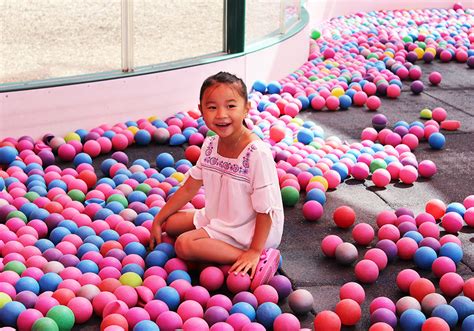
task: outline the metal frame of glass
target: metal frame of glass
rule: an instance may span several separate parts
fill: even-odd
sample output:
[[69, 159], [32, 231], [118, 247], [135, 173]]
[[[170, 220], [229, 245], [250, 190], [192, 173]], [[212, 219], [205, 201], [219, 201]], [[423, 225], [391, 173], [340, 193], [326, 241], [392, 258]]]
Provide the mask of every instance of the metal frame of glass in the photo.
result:
[[245, 45], [245, 16], [246, 0], [224, 0], [224, 39], [223, 52], [176, 61], [138, 67], [134, 68], [133, 61], [134, 56], [133, 47], [133, 0], [121, 0], [122, 12], [121, 22], [122, 26], [122, 69], [104, 72], [46, 79], [34, 81], [18, 82], [0, 84], [0, 92], [7, 92], [42, 88], [77, 84], [123, 78], [173, 70], [226, 60], [269, 47], [290, 37], [302, 30], [310, 20], [307, 12], [302, 6], [302, 0], [298, 1], [298, 14], [296, 20], [292, 19], [286, 22], [285, 17], [285, 11], [288, 0], [282, 0], [280, 16], [284, 18], [280, 22], [280, 29], [249, 45]]

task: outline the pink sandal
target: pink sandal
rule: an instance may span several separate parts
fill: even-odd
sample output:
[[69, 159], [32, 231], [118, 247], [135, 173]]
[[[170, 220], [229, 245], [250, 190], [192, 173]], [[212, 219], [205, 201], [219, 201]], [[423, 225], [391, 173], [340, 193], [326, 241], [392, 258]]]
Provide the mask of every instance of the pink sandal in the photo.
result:
[[260, 257], [260, 260], [256, 268], [256, 271], [250, 287], [252, 291], [259, 286], [268, 282], [275, 274], [278, 268], [280, 260], [280, 252], [276, 249], [270, 248], [268, 249], [264, 249]]

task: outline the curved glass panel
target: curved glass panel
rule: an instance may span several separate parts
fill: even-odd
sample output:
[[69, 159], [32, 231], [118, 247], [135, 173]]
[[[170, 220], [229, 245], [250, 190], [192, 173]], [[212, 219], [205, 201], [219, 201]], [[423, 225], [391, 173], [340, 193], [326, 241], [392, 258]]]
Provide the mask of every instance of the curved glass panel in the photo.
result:
[[270, 34], [278, 33], [280, 29], [281, 0], [246, 0], [245, 38], [245, 44], [247, 45], [263, 39]]
[[54, 78], [121, 69], [121, 0], [61, 0], [56, 1], [0, 0], [0, 83], [16, 82]]
[[134, 62], [135, 66], [151, 65], [185, 59], [224, 51], [224, 0], [178, 0], [172, 1], [134, 0]]

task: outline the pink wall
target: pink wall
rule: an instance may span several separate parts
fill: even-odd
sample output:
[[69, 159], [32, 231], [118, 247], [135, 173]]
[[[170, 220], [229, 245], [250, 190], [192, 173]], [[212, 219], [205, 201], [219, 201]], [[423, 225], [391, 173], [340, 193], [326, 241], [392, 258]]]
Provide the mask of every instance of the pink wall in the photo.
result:
[[249, 86], [257, 79], [263, 79], [267, 81], [280, 79], [295, 70], [306, 61], [309, 49], [308, 36], [310, 31], [306, 28], [294, 36], [278, 44], [247, 55], [223, 61], [165, 72], [99, 82], [5, 93], [0, 93], [0, 139], [9, 136], [17, 137], [28, 135], [37, 138], [48, 132], [63, 136], [68, 132], [81, 128], [88, 130], [102, 124], [110, 124], [143, 118], [155, 115], [161, 118], [165, 118], [178, 112], [197, 108], [199, 90], [202, 82], [205, 78], [219, 71], [232, 72], [242, 77]]

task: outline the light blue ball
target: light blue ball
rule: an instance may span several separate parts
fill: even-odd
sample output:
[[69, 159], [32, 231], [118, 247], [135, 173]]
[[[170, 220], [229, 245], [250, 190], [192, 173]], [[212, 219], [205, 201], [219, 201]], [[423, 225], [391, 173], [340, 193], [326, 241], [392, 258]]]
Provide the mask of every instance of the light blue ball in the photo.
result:
[[252, 305], [246, 302], [238, 302], [232, 306], [231, 311], [230, 309], [230, 314], [239, 313], [241, 313], [245, 315], [252, 321], [254, 321], [256, 317], [256, 313], [255, 310]]
[[176, 146], [184, 144], [187, 140], [185, 136], [184, 135], [179, 133], [176, 133], [170, 137], [169, 144], [171, 146]]
[[50, 232], [50, 234], [49, 239], [56, 245], [60, 242], [61, 242], [64, 237], [72, 233], [71, 232], [71, 231], [64, 227], [59, 227], [59, 226], [55, 228]]
[[426, 321], [426, 318], [424, 314], [420, 311], [416, 309], [408, 309], [402, 313], [400, 317], [400, 326], [402, 330], [407, 331], [420, 331], [424, 322]]
[[28, 291], [32, 292], [37, 295], [39, 294], [40, 290], [40, 286], [37, 281], [34, 278], [26, 276], [18, 279], [18, 280], [15, 284], [15, 289], [17, 293], [19, 293], [23, 291]]
[[137, 274], [141, 277], [143, 278], [144, 274], [144, 270], [143, 269], [140, 265], [134, 263], [130, 263], [122, 267], [121, 273], [122, 275], [128, 272], [132, 272]]
[[306, 194], [305, 201], [308, 201], [313, 200], [318, 202], [322, 205], [324, 205], [325, 204], [327, 199], [325, 194], [322, 190], [315, 188], [313, 189], [312, 189]]
[[4, 164], [8, 165], [15, 160], [15, 159], [18, 155], [18, 151], [14, 148], [10, 146], [3, 146], [5, 147], [0, 147], [0, 164]]
[[172, 258], [176, 257], [174, 246], [168, 243], [163, 243], [165, 242], [158, 244], [154, 249], [165, 253], [168, 257], [168, 258]]
[[138, 255], [143, 258], [145, 257], [146, 253], [146, 249], [144, 245], [139, 242], [130, 242], [124, 247], [124, 251], [127, 255], [134, 254]]
[[428, 139], [429, 144], [432, 149], [440, 150], [441, 149], [444, 147], [446, 140], [444, 135], [438, 132], [435, 132], [430, 135]]
[[152, 321], [148, 320], [143, 320], [139, 322], [134, 326], [133, 331], [160, 331], [160, 329], [156, 323]]
[[265, 302], [261, 304], [260, 304], [257, 309], [256, 314], [257, 321], [263, 325], [266, 329], [271, 329], [274, 321], [282, 312], [279, 306], [276, 304], [272, 302]]
[[352, 100], [350, 96], [348, 95], [342, 95], [339, 97], [340, 107], [342, 109], [348, 109], [352, 104]]
[[349, 173], [348, 167], [343, 163], [341, 162], [337, 162], [336, 164], [335, 162], [331, 168], [331, 169], [337, 171], [339, 174], [342, 180], [346, 179], [348, 177]]
[[16, 327], [17, 323], [18, 316], [24, 311], [26, 310], [26, 307], [21, 303], [16, 301], [12, 301], [7, 303], [0, 309], [0, 325], [5, 326]]
[[43, 253], [48, 249], [50, 248], [54, 248], [56, 246], [50, 240], [43, 238], [35, 242], [34, 245], [36, 247]]
[[279, 82], [275, 81], [272, 81], [268, 83], [267, 90], [269, 94], [279, 94], [281, 90], [281, 84]]
[[413, 259], [416, 265], [420, 268], [424, 270], [430, 270], [432, 265], [432, 264], [437, 257], [437, 254], [432, 248], [425, 246], [422, 247], [418, 248], [415, 253]]
[[408, 231], [402, 236], [404, 237], [408, 237], [414, 239], [417, 243], [418, 244], [423, 240], [423, 236], [417, 231]]
[[252, 86], [252, 89], [259, 92], [264, 93], [266, 92], [267, 87], [266, 83], [262, 80], [256, 80]]
[[84, 254], [90, 251], [92, 251], [99, 252], [99, 248], [93, 244], [91, 243], [83, 243], [78, 249], [76, 255], [81, 259]]
[[81, 260], [75, 267], [78, 269], [84, 274], [84, 273], [89, 272], [93, 273], [98, 274], [99, 270], [99, 268], [97, 264], [91, 260]]
[[90, 155], [86, 153], [81, 152], [76, 155], [73, 160], [73, 164], [77, 167], [78, 165], [83, 163], [92, 164], [92, 159]]
[[433, 309], [431, 316], [433, 317], [437, 317], [441, 318], [448, 323], [448, 325], [452, 328], [457, 324], [458, 320], [458, 316], [457, 312], [454, 307], [451, 306], [446, 304], [442, 304], [437, 306]]
[[120, 236], [115, 230], [109, 229], [105, 229], [107, 230], [103, 230], [99, 235], [104, 241], [104, 242], [109, 241], [117, 241], [120, 237]]
[[451, 212], [455, 212], [464, 217], [464, 212], [465, 214], [466, 209], [462, 203], [457, 202], [453, 202], [449, 204], [448, 204], [446, 208], [446, 213]]

